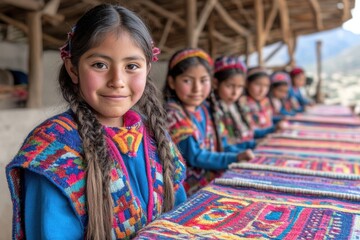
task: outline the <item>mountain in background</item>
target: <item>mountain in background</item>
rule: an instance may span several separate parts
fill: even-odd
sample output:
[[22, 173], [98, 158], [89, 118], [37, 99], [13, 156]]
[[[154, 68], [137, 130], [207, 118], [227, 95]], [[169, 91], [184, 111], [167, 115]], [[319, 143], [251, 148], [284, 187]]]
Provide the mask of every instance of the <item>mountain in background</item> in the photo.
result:
[[[331, 72], [343, 70], [350, 71], [351, 66], [359, 66], [359, 64], [353, 64], [348, 61], [354, 61], [352, 62], [360, 61], [360, 35], [355, 34], [342, 28], [338, 28], [330, 30], [298, 37], [295, 55], [295, 59], [298, 66], [301, 66], [313, 72], [316, 67], [316, 42], [321, 39], [322, 43], [322, 50], [321, 50], [323, 66], [326, 71], [325, 67], [330, 68]], [[284, 47], [265, 64], [268, 66], [275, 66], [282, 65], [288, 61], [287, 47]], [[277, 46], [277, 43], [264, 48], [264, 57], [270, 54]], [[257, 60], [256, 54], [250, 57], [250, 65], [256, 65]], [[335, 63], [339, 61], [339, 65]]]

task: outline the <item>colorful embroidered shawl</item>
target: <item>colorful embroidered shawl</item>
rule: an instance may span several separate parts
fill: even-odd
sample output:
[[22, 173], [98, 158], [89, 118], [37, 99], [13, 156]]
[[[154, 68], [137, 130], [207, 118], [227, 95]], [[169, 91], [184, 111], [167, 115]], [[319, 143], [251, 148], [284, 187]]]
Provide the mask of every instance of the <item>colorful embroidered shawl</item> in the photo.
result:
[[247, 120], [248, 118], [250, 120], [250, 124], [253, 129], [260, 129], [267, 128], [272, 126], [272, 118], [273, 112], [271, 104], [268, 98], [267, 97], [262, 100], [259, 102], [253, 99], [252, 97], [248, 96], [242, 96], [240, 100], [241, 106], [245, 107], [244, 108], [244, 111], [247, 116]]
[[[206, 104], [204, 103], [197, 108], [196, 112], [190, 113], [204, 128], [205, 132], [198, 128], [192, 121], [185, 112], [182, 106], [178, 103], [174, 101], [169, 101], [165, 106], [168, 116], [168, 126], [171, 137], [176, 144], [189, 137], [193, 137], [199, 143], [200, 147], [212, 152], [217, 151], [217, 144], [213, 124]], [[213, 179], [221, 174], [219, 171], [212, 171], [198, 168], [187, 165], [187, 176], [184, 185], [186, 191], [189, 196], [202, 187], [207, 185]], [[202, 112], [205, 116], [205, 119], [202, 119]]]
[[[118, 239], [128, 238], [132, 236], [147, 223], [155, 219], [161, 213], [163, 198], [163, 181], [162, 166], [158, 157], [154, 140], [146, 131], [139, 114], [130, 110], [124, 116], [125, 128], [120, 128], [118, 132], [112, 135], [105, 131], [106, 140], [108, 144], [110, 155], [115, 159], [111, 171], [110, 189], [114, 204], [113, 235]], [[48, 120], [41, 124], [30, 133], [17, 155], [7, 167], [7, 177], [14, 205], [13, 226], [13, 239], [24, 239], [24, 228], [22, 203], [22, 172], [26, 169], [42, 175], [59, 188], [70, 201], [84, 229], [86, 228], [87, 222], [86, 197], [85, 193], [86, 165], [83, 159], [83, 151], [80, 137], [71, 111], [67, 111]], [[132, 193], [128, 176], [121, 154], [134, 155], [141, 141], [144, 143], [144, 147], [149, 195], [148, 212], [144, 212], [139, 201]], [[185, 167], [181, 157], [175, 147], [171, 145], [171, 153], [174, 159], [174, 189], [178, 189], [185, 175]]]
[[[247, 120], [244, 113], [238, 111], [236, 105], [229, 106], [222, 101], [220, 99], [220, 103], [223, 114], [222, 115], [222, 121], [227, 131], [227, 140], [228, 144], [237, 144], [242, 142], [251, 140], [254, 138], [254, 134], [253, 130], [248, 127], [244, 120], [247, 121]], [[236, 109], [233, 112], [232, 109]]]

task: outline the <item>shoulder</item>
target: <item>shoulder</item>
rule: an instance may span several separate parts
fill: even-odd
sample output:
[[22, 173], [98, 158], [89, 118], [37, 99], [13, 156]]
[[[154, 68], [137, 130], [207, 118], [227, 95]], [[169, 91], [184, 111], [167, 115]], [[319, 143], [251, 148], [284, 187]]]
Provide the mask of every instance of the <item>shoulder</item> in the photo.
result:
[[45, 121], [39, 125], [28, 135], [16, 156], [9, 165], [9, 167], [16, 167], [27, 168], [30, 170], [37, 172], [51, 172], [66, 165], [68, 160], [73, 160], [81, 157], [81, 142], [74, 119], [71, 113], [68, 111], [55, 116]]

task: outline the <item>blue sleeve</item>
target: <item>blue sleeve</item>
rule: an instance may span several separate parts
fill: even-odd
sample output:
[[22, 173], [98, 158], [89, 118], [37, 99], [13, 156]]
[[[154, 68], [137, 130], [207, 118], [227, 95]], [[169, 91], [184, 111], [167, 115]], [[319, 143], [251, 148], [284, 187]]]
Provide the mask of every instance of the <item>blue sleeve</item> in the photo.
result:
[[283, 107], [280, 111], [280, 115], [285, 116], [294, 116], [295, 114], [295, 112], [293, 111], [288, 111], [284, 108]]
[[267, 128], [259, 129], [255, 129], [254, 134], [254, 138], [256, 139], [260, 138], [264, 138], [267, 134], [275, 132], [275, 127], [274, 125], [272, 126]]
[[186, 192], [182, 184], [180, 184], [178, 189], [175, 194], [175, 203], [174, 205], [175, 207], [182, 203], [186, 201], [187, 197]]
[[38, 174], [29, 171], [25, 171], [24, 208], [25, 227], [26, 239], [30, 240], [53, 239], [60, 239], [58, 240], [67, 239], [84, 239], [83, 232], [84, 232], [81, 223], [64, 194], [52, 183], [44, 177]]
[[248, 141], [242, 142], [236, 145], [237, 147], [245, 150], [248, 149], [254, 149], [256, 146], [256, 141], [252, 140]]
[[237, 157], [238, 153], [226, 152], [212, 152], [205, 149], [200, 148], [199, 144], [193, 137], [189, 137], [185, 139], [178, 143], [178, 147], [181, 153], [186, 161], [190, 166], [207, 169], [208, 170], [222, 170], [226, 169], [229, 164], [237, 161]]
[[272, 121], [274, 125], [275, 125], [283, 119], [283, 116], [279, 115], [276, 115], [272, 116]]
[[248, 149], [246, 147], [244, 144], [236, 144], [234, 145], [228, 144], [227, 139], [226, 137], [223, 137], [222, 140], [223, 151], [226, 152], [239, 153], [244, 151]]

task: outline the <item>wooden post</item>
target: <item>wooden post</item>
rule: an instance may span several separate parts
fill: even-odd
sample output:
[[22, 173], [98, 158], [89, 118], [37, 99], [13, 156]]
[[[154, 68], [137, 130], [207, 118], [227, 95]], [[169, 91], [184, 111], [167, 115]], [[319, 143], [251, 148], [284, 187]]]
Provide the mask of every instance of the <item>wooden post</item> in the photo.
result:
[[259, 66], [263, 66], [264, 62], [263, 61], [263, 54], [262, 49], [264, 45], [265, 41], [264, 40], [264, 11], [263, 0], [255, 0], [255, 4], [256, 24], [256, 33], [257, 37], [256, 44], [258, 55], [258, 64]]
[[43, 73], [43, 55], [42, 32], [41, 11], [36, 12], [31, 12], [27, 15], [29, 30], [29, 55], [28, 59], [29, 73], [29, 96], [27, 104], [27, 107], [31, 108], [42, 107]]
[[216, 57], [216, 52], [217, 54], [216, 47], [216, 40], [214, 36], [215, 26], [213, 17], [210, 17], [208, 23], [208, 29], [209, 47], [209, 51], [211, 55], [211, 56], [214, 60]]
[[320, 40], [316, 42], [317, 61], [317, 69], [318, 81], [316, 89], [316, 93], [315, 98], [317, 103], [323, 103], [324, 98], [323, 100], [322, 87], [322, 79], [321, 74], [322, 76], [322, 70], [321, 61], [322, 61], [321, 57], [321, 53], [322, 41], [321, 42]]
[[195, 36], [196, 25], [197, 17], [197, 0], [186, 0], [186, 5], [187, 23], [186, 27], [187, 37], [187, 46], [190, 47], [197, 47]]

